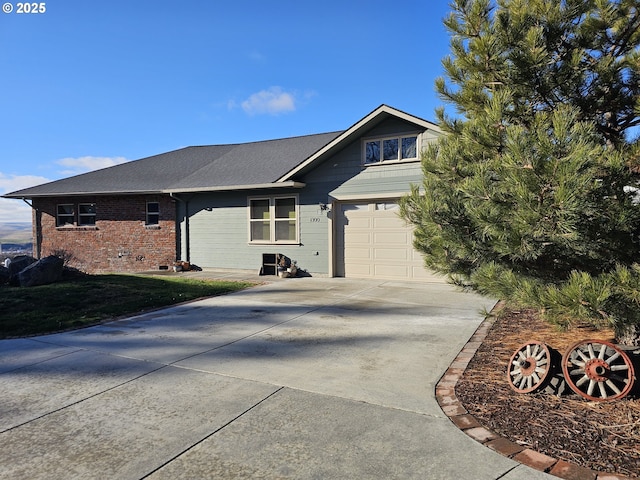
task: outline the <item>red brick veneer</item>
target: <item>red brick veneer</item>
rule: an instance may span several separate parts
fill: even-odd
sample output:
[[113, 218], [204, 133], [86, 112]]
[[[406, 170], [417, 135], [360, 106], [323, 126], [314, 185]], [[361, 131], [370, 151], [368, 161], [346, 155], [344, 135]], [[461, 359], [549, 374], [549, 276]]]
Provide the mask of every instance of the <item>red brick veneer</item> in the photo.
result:
[[[87, 273], [122, 272], [137, 272], [147, 270], [157, 270], [161, 266], [171, 266], [176, 259], [176, 236], [175, 205], [173, 199], [166, 195], [130, 195], [126, 196], [95, 196], [56, 198], [33, 198], [34, 255], [43, 257], [58, 251], [64, 251], [73, 256], [69, 265]], [[56, 210], [58, 204], [74, 204], [77, 212], [78, 203], [96, 203], [96, 219], [95, 226], [56, 226]], [[159, 202], [160, 218], [158, 225], [146, 225], [146, 202]]]

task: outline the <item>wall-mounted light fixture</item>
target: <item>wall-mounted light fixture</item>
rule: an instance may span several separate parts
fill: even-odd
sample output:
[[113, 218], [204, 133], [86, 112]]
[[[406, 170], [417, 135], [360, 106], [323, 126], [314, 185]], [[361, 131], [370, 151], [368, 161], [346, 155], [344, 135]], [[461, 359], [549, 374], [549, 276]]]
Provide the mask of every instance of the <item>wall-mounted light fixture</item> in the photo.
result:
[[322, 211], [326, 211], [330, 210], [330, 206], [327, 205], [327, 204], [320, 202], [319, 205], [320, 210]]

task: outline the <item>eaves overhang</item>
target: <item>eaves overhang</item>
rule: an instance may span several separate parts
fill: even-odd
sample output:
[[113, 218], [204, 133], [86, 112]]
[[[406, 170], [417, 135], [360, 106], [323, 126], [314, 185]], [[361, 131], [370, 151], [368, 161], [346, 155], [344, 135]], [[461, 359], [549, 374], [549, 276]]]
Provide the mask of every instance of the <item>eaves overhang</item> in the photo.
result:
[[165, 192], [158, 190], [138, 190], [134, 191], [95, 191], [73, 192], [59, 192], [37, 193], [21, 193], [19, 192], [2, 195], [2, 198], [13, 199], [27, 199], [34, 198], [57, 197], [69, 197], [94, 196], [133, 195], [140, 195], [161, 194]]
[[23, 199], [53, 197], [69, 197], [92, 196], [116, 196], [121, 195], [126, 196], [160, 194], [170, 194], [210, 192], [240, 191], [285, 188], [294, 188], [298, 189], [306, 187], [306, 183], [297, 181], [284, 181], [259, 184], [233, 185], [202, 187], [170, 188], [159, 190], [116, 191], [96, 191], [74, 192], [24, 193], [18, 192], [2, 195], [2, 198], [15, 199]]

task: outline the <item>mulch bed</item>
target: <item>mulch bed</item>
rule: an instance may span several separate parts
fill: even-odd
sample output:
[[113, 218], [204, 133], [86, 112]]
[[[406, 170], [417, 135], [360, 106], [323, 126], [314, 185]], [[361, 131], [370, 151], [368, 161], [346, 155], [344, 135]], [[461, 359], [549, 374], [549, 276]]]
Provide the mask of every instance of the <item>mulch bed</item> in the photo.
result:
[[640, 400], [636, 394], [608, 402], [592, 402], [572, 392], [559, 396], [543, 393], [521, 394], [511, 389], [507, 380], [507, 366], [512, 355], [524, 343], [534, 340], [543, 342], [562, 353], [579, 341], [589, 339], [613, 341], [612, 331], [594, 331], [588, 328], [577, 328], [568, 332], [561, 332], [539, 318], [535, 311], [508, 311], [499, 315], [456, 387], [457, 397], [471, 414], [486, 427], [500, 435], [528, 448], [596, 471], [613, 473], [640, 478]]

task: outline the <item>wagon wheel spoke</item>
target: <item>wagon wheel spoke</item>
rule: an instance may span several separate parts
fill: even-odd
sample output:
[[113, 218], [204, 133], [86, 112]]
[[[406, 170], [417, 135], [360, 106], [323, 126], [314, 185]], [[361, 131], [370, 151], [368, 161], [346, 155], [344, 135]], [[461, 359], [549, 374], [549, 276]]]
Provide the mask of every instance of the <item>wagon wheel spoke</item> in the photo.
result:
[[605, 387], [605, 382], [596, 382], [596, 384], [598, 388], [600, 393], [600, 397], [603, 399], [607, 399], [607, 395]]
[[622, 371], [627, 370], [629, 369], [629, 365], [614, 365], [610, 367], [611, 372], [612, 371]]
[[524, 344], [515, 351], [509, 362], [507, 372], [507, 378], [512, 389], [519, 393], [530, 393], [546, 386], [549, 375], [552, 368], [551, 353], [548, 347], [543, 343], [534, 341]]
[[609, 374], [607, 379], [613, 382], [614, 381], [620, 383], [627, 383], [629, 379], [626, 377], [615, 374]]
[[589, 381], [589, 377], [586, 375], [585, 375], [579, 379], [576, 383], [575, 385], [578, 387], [580, 387], [585, 383], [588, 381]]
[[611, 380], [607, 380], [605, 383], [609, 388], [617, 394], [620, 394], [621, 392], [621, 391]]
[[619, 352], [615, 352], [614, 355], [610, 356], [607, 360], [607, 363], [610, 365], [617, 359], [620, 357], [621, 353]]
[[591, 359], [585, 355], [582, 351], [578, 349], [574, 352], [581, 357], [585, 363], [589, 361]]
[[577, 343], [567, 350], [562, 360], [562, 370], [568, 385], [575, 393], [589, 400], [596, 401], [609, 401], [626, 396], [632, 390], [634, 375], [634, 368], [627, 354], [609, 342], [598, 340], [586, 340]]

